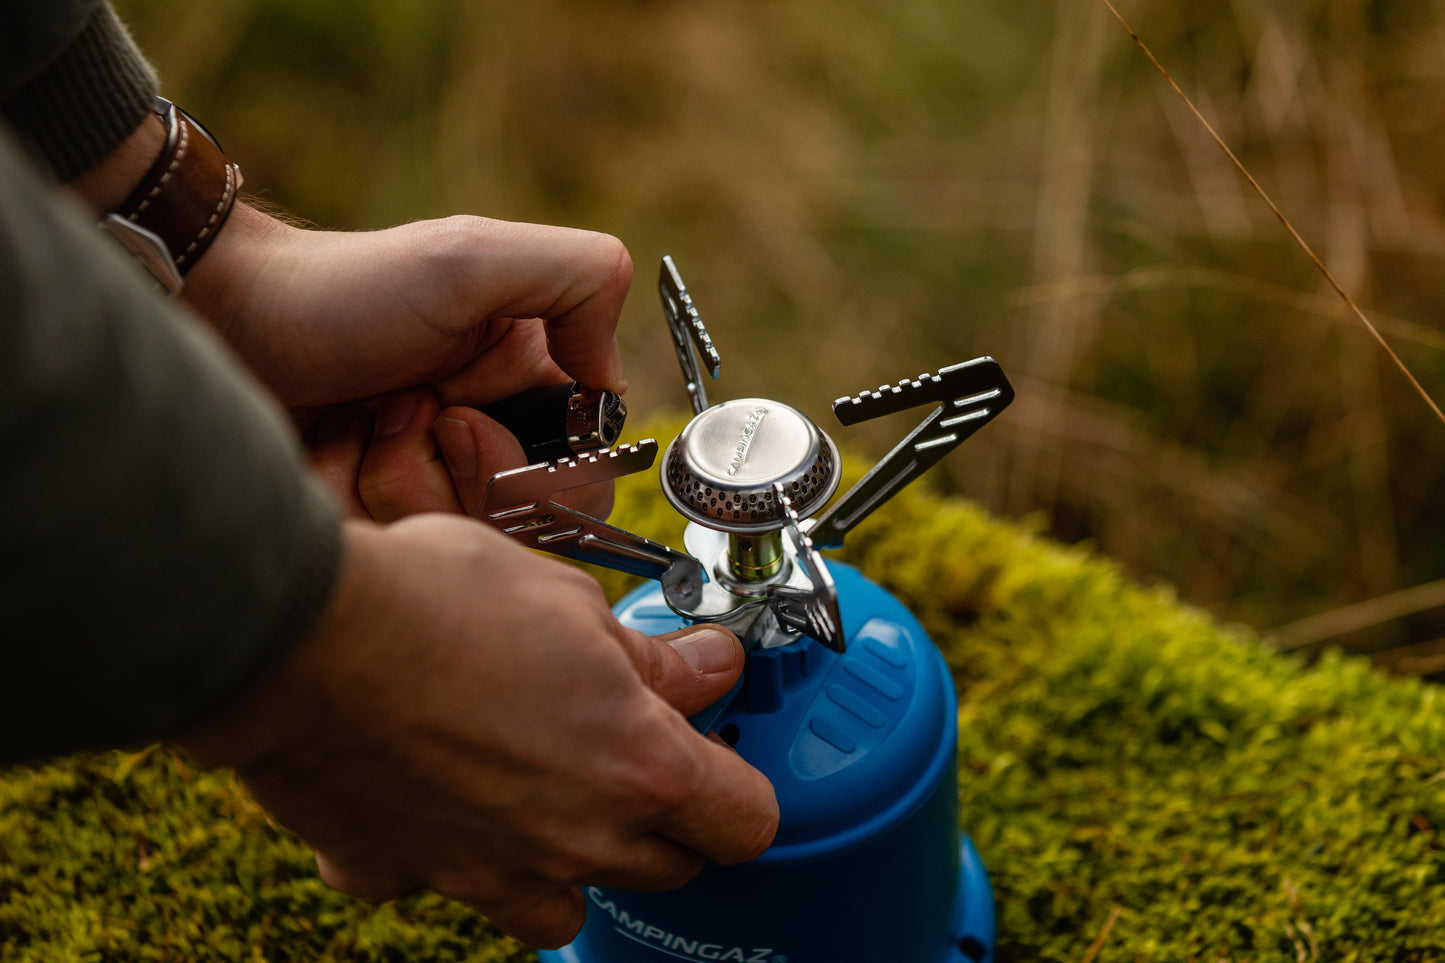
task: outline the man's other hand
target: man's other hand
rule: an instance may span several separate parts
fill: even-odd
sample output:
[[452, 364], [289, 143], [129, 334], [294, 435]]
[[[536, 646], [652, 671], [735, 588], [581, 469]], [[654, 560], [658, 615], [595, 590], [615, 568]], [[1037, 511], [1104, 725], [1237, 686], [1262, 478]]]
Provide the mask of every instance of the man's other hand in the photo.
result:
[[264, 806], [316, 848], [323, 878], [341, 891], [378, 901], [426, 887], [478, 907], [508, 933], [535, 946], [559, 946], [575, 935], [585, 917], [582, 884], [654, 890], [682, 885], [710, 859], [726, 865], [755, 857], [769, 845], [777, 826], [777, 807], [769, 782], [730, 749], [693, 731], [685, 717], [725, 694], [744, 663], [741, 647], [726, 630], [698, 625], [668, 638], [649, 638], [616, 622], [595, 582], [576, 569], [528, 551], [473, 521], [425, 514], [385, 527], [350, 521], [341, 586], [315, 635], [260, 692], [183, 744], [208, 764], [233, 766]]

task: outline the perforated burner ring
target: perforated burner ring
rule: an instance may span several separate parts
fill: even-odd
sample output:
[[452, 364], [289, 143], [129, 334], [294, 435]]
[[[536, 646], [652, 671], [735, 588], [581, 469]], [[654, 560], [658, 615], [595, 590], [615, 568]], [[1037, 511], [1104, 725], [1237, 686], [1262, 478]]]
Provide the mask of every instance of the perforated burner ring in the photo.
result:
[[839, 478], [837, 446], [811, 420], [790, 406], [767, 399], [747, 398], [719, 403], [696, 416], [668, 448], [662, 467], [663, 493], [684, 517], [709, 527], [731, 533], [759, 533], [782, 528], [784, 515], [772, 491], [772, 484], [781, 481], [796, 512], [805, 518], [822, 506], [835, 491]]

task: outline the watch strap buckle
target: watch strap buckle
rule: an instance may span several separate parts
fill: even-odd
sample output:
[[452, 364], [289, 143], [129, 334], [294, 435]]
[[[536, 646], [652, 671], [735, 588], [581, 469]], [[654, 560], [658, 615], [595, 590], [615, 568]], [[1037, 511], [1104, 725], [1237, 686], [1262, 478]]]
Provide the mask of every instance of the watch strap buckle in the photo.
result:
[[184, 286], [184, 280], [167, 245], [157, 234], [112, 212], [104, 216], [99, 223], [99, 227], [111, 235], [124, 246], [165, 292], [172, 297], [179, 295]]

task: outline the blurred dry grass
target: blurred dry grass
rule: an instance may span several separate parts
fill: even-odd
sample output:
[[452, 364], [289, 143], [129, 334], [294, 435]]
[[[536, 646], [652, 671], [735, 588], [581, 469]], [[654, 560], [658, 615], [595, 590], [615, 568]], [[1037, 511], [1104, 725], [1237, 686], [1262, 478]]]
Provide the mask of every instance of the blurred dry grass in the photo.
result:
[[[458, 211], [593, 227], [622, 236], [639, 266], [622, 333], [637, 412], [684, 403], [651, 285], [660, 254], [674, 254], [725, 358], [718, 397], [763, 393], [798, 404], [826, 425], [830, 399], [983, 352], [998, 357], [1019, 388], [1017, 405], [949, 462], [946, 483], [1003, 513], [1041, 513], [1059, 538], [1086, 540], [1224, 616], [1268, 628], [1384, 595], [1385, 601], [1288, 628], [1283, 638], [1302, 647], [1333, 640], [1420, 673], [1445, 670], [1445, 590], [1391, 594], [1445, 576], [1445, 514], [1436, 495], [1445, 472], [1445, 430], [1403, 383], [1101, 4], [1083, 0], [1039, 4], [786, 0], [706, 5], [671, 0], [393, 3], [388, 0], [120, 0], [118, 5], [164, 73], [167, 91], [207, 121], [270, 198], [327, 227], [366, 228]], [[1120, 8], [1439, 399], [1445, 392], [1443, 261], [1445, 6], [1440, 0], [1133, 0]], [[882, 452], [904, 426], [835, 434]]]

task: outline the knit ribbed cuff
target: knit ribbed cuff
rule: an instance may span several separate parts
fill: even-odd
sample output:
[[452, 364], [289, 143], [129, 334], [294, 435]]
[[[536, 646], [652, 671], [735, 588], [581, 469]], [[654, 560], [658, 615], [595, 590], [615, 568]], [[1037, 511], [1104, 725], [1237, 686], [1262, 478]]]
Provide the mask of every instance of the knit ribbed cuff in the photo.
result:
[[62, 182], [70, 180], [106, 157], [139, 126], [150, 109], [159, 84], [156, 75], [108, 4], [100, 4], [72, 42], [0, 107], [0, 113], [16, 130], [34, 156]]

